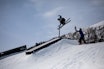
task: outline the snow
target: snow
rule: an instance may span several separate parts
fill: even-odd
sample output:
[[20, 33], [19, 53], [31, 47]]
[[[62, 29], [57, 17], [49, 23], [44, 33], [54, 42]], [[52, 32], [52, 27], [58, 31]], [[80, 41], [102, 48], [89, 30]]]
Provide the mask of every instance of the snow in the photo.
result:
[[44, 46], [52, 42], [59, 40], [61, 38], [56, 38], [51, 40], [50, 40], [42, 44], [31, 49], [26, 52], [31, 52]]
[[90, 26], [91, 27], [95, 27], [104, 26], [104, 21], [100, 21], [102, 22], [99, 22], [95, 24]]
[[93, 44], [88, 44], [78, 45], [77, 41], [73, 40], [63, 39], [62, 40], [50, 46], [39, 51], [35, 53], [30, 55], [26, 55], [25, 52], [21, 53], [5, 58], [1, 60], [0, 61], [0, 69], [104, 69], [104, 42], [97, 43]]

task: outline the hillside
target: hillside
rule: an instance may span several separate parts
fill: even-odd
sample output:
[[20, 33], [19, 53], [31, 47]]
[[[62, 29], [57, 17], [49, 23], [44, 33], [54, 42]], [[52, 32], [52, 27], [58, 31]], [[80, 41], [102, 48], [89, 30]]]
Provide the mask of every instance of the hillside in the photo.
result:
[[62, 40], [52, 45], [37, 52], [30, 55], [26, 55], [25, 52], [11, 56], [4, 59], [0, 60], [0, 69], [104, 69], [104, 42], [92, 44], [88, 44], [78, 45], [77, 41], [73, 40], [62, 39]]
[[100, 21], [102, 22], [99, 22], [95, 24], [90, 26], [91, 27], [93, 27], [104, 26], [104, 21]]

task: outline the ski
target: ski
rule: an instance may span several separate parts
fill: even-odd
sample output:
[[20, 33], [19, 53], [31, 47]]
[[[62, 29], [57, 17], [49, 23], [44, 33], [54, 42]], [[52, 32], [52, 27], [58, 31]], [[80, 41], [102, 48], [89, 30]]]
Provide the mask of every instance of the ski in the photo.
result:
[[[66, 20], [65, 25], [69, 23], [71, 21], [70, 18]], [[64, 25], [59, 25], [58, 28], [58, 30], [62, 28]]]

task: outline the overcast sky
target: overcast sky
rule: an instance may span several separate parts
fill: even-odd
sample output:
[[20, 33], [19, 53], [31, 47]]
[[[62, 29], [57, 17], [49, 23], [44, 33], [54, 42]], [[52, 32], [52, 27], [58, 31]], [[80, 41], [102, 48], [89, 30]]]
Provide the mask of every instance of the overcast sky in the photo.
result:
[[104, 20], [104, 0], [0, 0], [0, 52], [26, 44], [29, 47], [33, 45], [35, 45], [36, 42], [44, 41], [48, 40], [53, 37], [58, 36], [58, 32], [57, 27], [59, 24], [59, 23], [57, 20], [59, 14], [66, 18], [66, 19], [71, 18], [72, 21], [68, 24], [64, 26], [61, 30], [61, 34], [72, 32], [74, 31], [74, 26], [76, 26], [79, 28], [85, 28], [91, 25]]

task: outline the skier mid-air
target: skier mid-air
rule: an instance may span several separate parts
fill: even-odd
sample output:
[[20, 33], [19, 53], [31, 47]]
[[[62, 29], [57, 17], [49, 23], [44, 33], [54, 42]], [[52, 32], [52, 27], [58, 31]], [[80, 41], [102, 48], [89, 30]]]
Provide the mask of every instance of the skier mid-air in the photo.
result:
[[59, 26], [64, 25], [65, 25], [65, 18], [63, 18], [60, 14], [59, 17], [57, 20], [59, 20], [60, 24]]
[[67, 20], [60, 15], [57, 15], [60, 17], [57, 19], [60, 23], [58, 30], [59, 29], [63, 27], [63, 26], [71, 21], [70, 18], [68, 19]]

